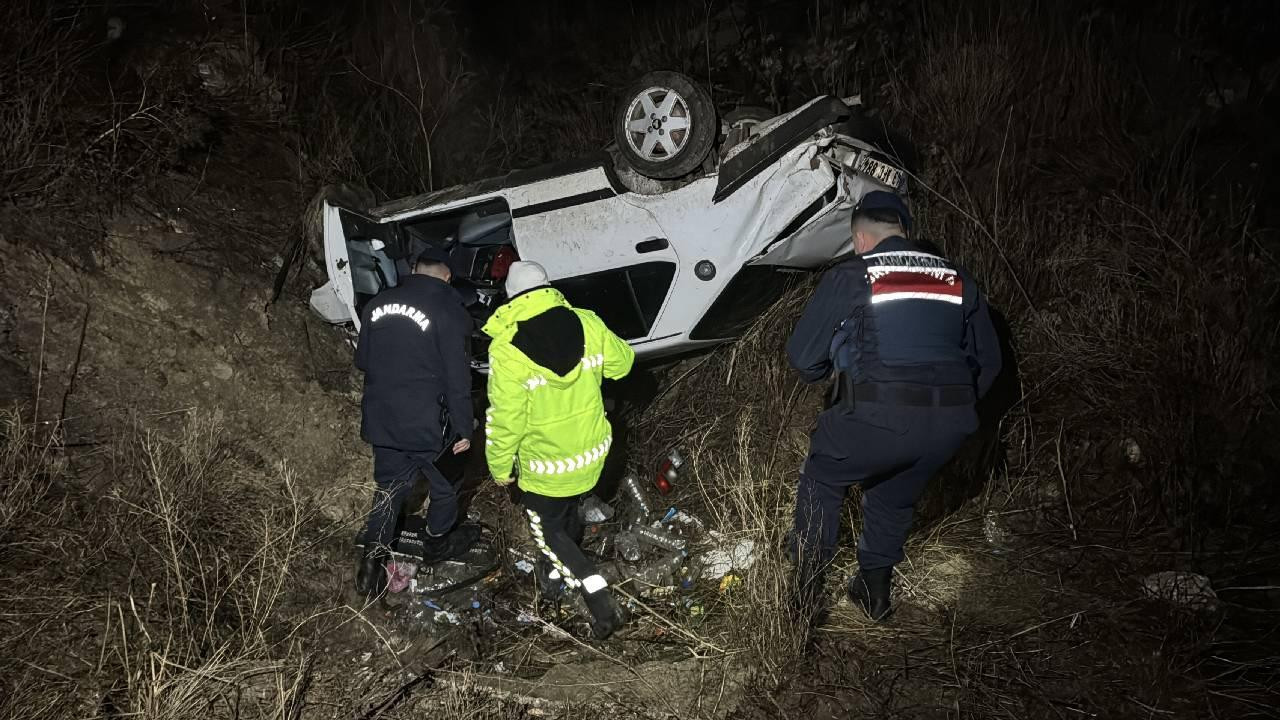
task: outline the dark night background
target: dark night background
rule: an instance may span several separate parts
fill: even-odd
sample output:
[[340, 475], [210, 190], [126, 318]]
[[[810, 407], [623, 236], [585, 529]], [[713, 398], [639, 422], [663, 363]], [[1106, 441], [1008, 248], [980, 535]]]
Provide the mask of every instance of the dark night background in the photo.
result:
[[[623, 706], [618, 715], [673, 712], [685, 696], [719, 698], [678, 714], [713, 717], [1277, 717], [1280, 534], [1276, 521], [1277, 411], [1280, 2], [934, 1], [466, 2], [461, 0], [117, 2], [10, 1], [0, 8], [0, 469], [0, 713], [7, 717], [534, 717], [526, 703], [493, 694], [491, 678], [581, 678], [586, 687], [647, 673], [673, 705]], [[1017, 367], [983, 436], [931, 492], [912, 540], [908, 609], [887, 629], [842, 616], [802, 655], [793, 630], [781, 625], [780, 555], [769, 548], [737, 594], [708, 590], [705, 618], [664, 607], [635, 637], [593, 652], [501, 615], [505, 587], [495, 590], [494, 623], [466, 625], [444, 647], [349, 606], [346, 542], [367, 498], [368, 450], [358, 439], [359, 383], [341, 332], [311, 317], [305, 300], [324, 275], [313, 209], [325, 187], [372, 203], [603, 150], [620, 91], [652, 69], [681, 70], [709, 89], [721, 114], [744, 104], [783, 113], [820, 94], [859, 95], [870, 114], [911, 139], [920, 161], [911, 197], [922, 233], [972, 270], [1006, 319]], [[790, 295], [740, 343], [656, 373], [662, 397], [628, 423], [637, 456], [687, 442], [700, 477], [674, 499], [731, 528], [780, 536], [802, 442], [819, 400], [787, 373], [780, 347], [805, 294]], [[1210, 578], [1218, 601], [1194, 608], [1147, 597], [1142, 579], [1165, 570]], [[551, 716], [596, 717], [604, 689], [548, 699]], [[486, 489], [474, 503], [497, 519], [511, 511]]]

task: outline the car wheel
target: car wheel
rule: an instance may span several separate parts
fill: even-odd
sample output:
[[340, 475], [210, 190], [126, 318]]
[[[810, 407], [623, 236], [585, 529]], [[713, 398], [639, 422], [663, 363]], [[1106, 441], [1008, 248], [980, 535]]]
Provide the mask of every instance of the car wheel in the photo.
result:
[[639, 173], [652, 178], [671, 179], [686, 175], [698, 168], [714, 144], [719, 130], [714, 107], [708, 94], [688, 77], [677, 72], [661, 71], [647, 74], [634, 84], [623, 97], [615, 117], [615, 136], [620, 153], [626, 162]]
[[755, 106], [739, 106], [728, 112], [722, 118], [722, 125], [726, 133], [739, 129], [745, 129], [750, 133], [750, 129], [759, 123], [776, 117], [778, 114], [766, 108]]
[[728, 155], [729, 151], [749, 139], [755, 132], [756, 125], [776, 117], [776, 113], [764, 108], [756, 106], [740, 106], [725, 114], [721, 119], [721, 132], [722, 136], [721, 147], [722, 160]]

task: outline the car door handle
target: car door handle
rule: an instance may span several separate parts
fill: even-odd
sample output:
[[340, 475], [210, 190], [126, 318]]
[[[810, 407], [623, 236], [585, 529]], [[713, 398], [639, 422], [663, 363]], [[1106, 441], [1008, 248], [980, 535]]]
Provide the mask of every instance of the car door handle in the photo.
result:
[[636, 244], [635, 248], [637, 253], [643, 254], [667, 249], [670, 246], [668, 240], [664, 238], [650, 238]]

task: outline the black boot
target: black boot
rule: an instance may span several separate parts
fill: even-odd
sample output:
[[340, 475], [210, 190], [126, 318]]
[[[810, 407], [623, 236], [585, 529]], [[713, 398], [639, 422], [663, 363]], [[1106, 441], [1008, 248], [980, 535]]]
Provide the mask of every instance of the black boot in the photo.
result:
[[624, 625], [625, 620], [610, 590], [606, 587], [593, 593], [582, 593], [591, 616], [590, 626], [596, 640], [605, 640]]
[[479, 525], [470, 524], [459, 526], [440, 538], [424, 537], [423, 560], [427, 565], [459, 557], [467, 552], [480, 539], [481, 531]]
[[387, 580], [385, 565], [386, 553], [375, 547], [365, 548], [358, 565], [355, 583], [357, 592], [365, 597], [372, 598], [382, 594], [386, 590]]
[[892, 575], [892, 567], [867, 570], [861, 570], [850, 578], [848, 585], [848, 591], [852, 601], [862, 607], [870, 619], [877, 622], [884, 620], [893, 612], [890, 600], [890, 587]]

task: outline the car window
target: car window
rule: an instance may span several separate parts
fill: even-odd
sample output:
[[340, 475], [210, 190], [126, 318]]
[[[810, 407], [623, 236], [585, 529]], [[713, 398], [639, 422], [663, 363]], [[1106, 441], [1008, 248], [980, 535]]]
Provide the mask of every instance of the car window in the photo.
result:
[[757, 319], [792, 287], [805, 274], [794, 269], [767, 265], [745, 266], [727, 285], [689, 335], [691, 340], [724, 340], [738, 337]]
[[650, 262], [623, 268], [553, 281], [552, 285], [561, 291], [572, 305], [594, 311], [614, 333], [627, 340], [646, 337], [655, 323], [672, 284], [676, 269], [675, 262]]

